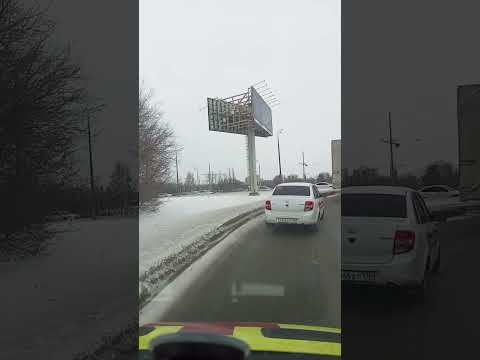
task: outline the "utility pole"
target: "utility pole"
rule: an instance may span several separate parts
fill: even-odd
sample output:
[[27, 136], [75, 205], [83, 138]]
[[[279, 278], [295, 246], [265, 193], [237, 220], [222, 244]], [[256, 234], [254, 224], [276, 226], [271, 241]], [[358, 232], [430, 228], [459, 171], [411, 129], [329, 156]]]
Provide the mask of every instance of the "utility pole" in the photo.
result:
[[305, 182], [306, 180], [306, 176], [305, 167], [309, 165], [305, 163], [304, 156], [304, 152], [302, 152], [302, 163], [301, 163], [303, 170], [303, 177]]
[[209, 165], [209, 170], [208, 174], [209, 188], [210, 192], [212, 187], [211, 186], [212, 178], [211, 171], [210, 162]]
[[393, 146], [392, 131], [391, 116], [391, 112], [388, 112], [389, 133], [390, 156], [390, 174], [393, 185], [396, 181], [395, 176], [394, 162], [393, 153]]
[[96, 204], [97, 206], [96, 200], [95, 187], [94, 183], [93, 166], [92, 146], [91, 137], [91, 135], [90, 114], [88, 114], [87, 117], [88, 138], [89, 154], [90, 179], [90, 183], [92, 200], [92, 218], [95, 219], [96, 217]]
[[391, 112], [388, 112], [388, 120], [389, 136], [388, 140], [384, 139], [380, 140], [383, 142], [389, 144], [390, 156], [390, 176], [392, 184], [395, 185], [396, 183], [396, 172], [394, 160], [393, 146], [395, 145], [397, 148], [401, 145], [400, 144], [399, 142], [394, 140], [392, 134], [392, 129]]
[[178, 164], [178, 151], [176, 151], [176, 174], [177, 190], [177, 194], [179, 191], [179, 181]]

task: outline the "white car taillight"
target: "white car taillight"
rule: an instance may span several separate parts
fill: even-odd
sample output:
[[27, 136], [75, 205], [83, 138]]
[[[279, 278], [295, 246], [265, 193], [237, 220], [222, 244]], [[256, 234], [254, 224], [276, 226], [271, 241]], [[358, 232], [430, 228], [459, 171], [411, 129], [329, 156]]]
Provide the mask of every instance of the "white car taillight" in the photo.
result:
[[395, 232], [393, 253], [395, 254], [399, 254], [404, 253], [411, 251], [414, 247], [415, 243], [415, 232], [406, 230], [398, 230]]
[[310, 200], [308, 200], [305, 202], [304, 211], [309, 211], [313, 210], [314, 206], [314, 202]]

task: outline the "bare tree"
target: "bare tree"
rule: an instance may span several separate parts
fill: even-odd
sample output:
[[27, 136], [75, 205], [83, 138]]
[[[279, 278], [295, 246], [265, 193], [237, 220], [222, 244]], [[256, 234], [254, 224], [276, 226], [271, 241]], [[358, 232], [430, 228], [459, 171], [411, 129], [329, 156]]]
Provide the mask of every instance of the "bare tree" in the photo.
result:
[[111, 194], [116, 206], [121, 210], [121, 214], [123, 215], [129, 206], [129, 199], [133, 190], [132, 180], [129, 169], [127, 165], [121, 162], [117, 162], [111, 175], [109, 184], [108, 189]]
[[86, 114], [90, 115], [101, 109], [88, 101], [88, 96], [80, 72], [79, 66], [73, 62], [68, 47], [57, 48], [54, 44], [55, 23], [48, 19], [44, 10], [37, 5], [24, 9], [17, 0], [0, 0], [0, 119], [0, 140], [2, 144], [0, 151], [1, 185], [11, 190], [3, 194], [2, 217], [9, 226], [7, 233], [39, 219], [42, 214], [42, 206], [44, 202], [40, 197], [45, 186], [54, 184], [60, 187], [70, 182], [76, 174], [73, 158], [75, 137], [83, 131], [82, 124]]
[[158, 106], [153, 100], [153, 95], [151, 91], [147, 91], [142, 87], [139, 92], [139, 182], [144, 191], [148, 192], [150, 188], [156, 184], [163, 184], [167, 182], [171, 173], [172, 166], [175, 160], [175, 153], [178, 149], [173, 130], [167, 123], [162, 120], [163, 115]]
[[185, 181], [185, 186], [186, 190], [191, 191], [195, 186], [195, 178], [194, 173], [189, 171], [186, 176]]

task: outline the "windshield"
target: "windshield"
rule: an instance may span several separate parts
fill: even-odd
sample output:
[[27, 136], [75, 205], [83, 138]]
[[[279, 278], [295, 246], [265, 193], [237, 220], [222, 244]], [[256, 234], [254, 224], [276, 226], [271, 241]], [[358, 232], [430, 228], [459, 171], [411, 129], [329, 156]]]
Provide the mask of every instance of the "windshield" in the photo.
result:
[[[340, 327], [340, 236], [340, 198], [335, 189], [317, 189], [314, 184], [339, 183], [340, 173], [332, 175], [332, 155], [339, 161], [339, 153], [330, 151], [332, 141], [340, 135], [340, 93], [330, 91], [340, 80], [340, 3], [335, 0], [305, 2], [300, 21], [290, 6], [275, 3], [276, 11], [272, 13], [271, 3], [255, 2], [254, 10], [231, 3], [206, 0], [200, 6], [189, 7], [183, 2], [172, 1], [162, 5], [153, 0], [140, 1], [140, 29], [139, 60], [141, 64], [139, 98], [139, 274], [140, 324], [164, 322], [195, 323], [263, 323], [262, 327], [290, 325]], [[279, 105], [281, 94], [285, 95], [285, 106], [297, 104], [294, 118]], [[312, 48], [311, 43], [324, 42], [325, 36], [331, 37], [331, 43], [321, 50]], [[328, 124], [314, 120], [319, 108], [325, 112]], [[314, 73], [331, 80], [304, 83]], [[291, 47], [301, 56], [286, 57], [280, 52]], [[316, 52], [315, 61], [306, 63], [303, 54]], [[329, 95], [328, 99], [318, 100], [319, 86]], [[328, 25], [318, 19], [318, 13], [328, 19]], [[285, 22], [302, 26], [284, 27]], [[261, 72], [272, 67], [279, 71]], [[178, 22], [179, 16], [187, 21]]]
[[377, 194], [343, 194], [341, 200], [341, 208], [342, 216], [349, 217], [380, 217], [403, 218], [407, 217], [406, 202], [406, 197], [403, 195]]
[[300, 196], [310, 196], [310, 187], [306, 186], [277, 186], [274, 191], [272, 195], [281, 195]]

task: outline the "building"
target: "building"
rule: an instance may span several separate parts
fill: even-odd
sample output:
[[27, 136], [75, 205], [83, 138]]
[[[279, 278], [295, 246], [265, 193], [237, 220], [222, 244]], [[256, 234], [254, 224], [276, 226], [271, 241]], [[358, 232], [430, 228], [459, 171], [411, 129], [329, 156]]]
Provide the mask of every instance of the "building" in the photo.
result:
[[341, 188], [342, 177], [341, 164], [341, 141], [342, 140], [338, 139], [336, 140], [332, 140], [331, 143], [332, 170], [332, 183], [334, 188]]

